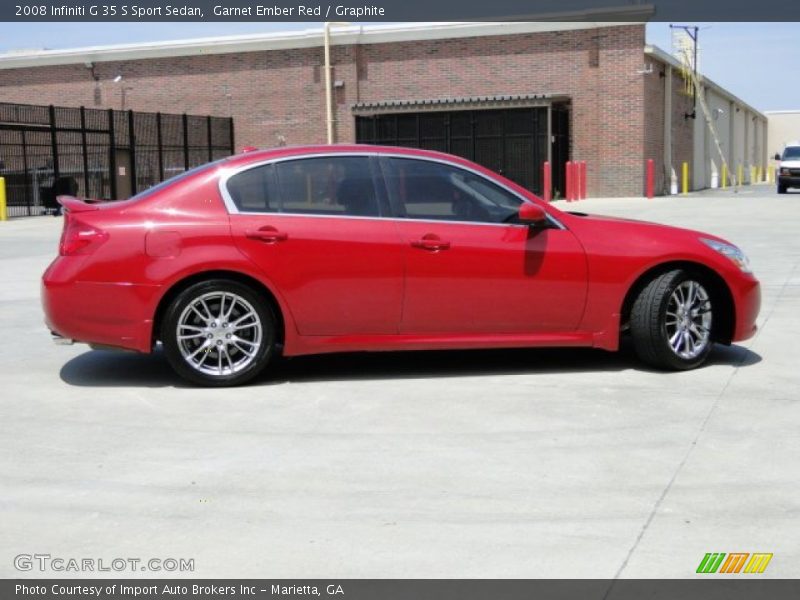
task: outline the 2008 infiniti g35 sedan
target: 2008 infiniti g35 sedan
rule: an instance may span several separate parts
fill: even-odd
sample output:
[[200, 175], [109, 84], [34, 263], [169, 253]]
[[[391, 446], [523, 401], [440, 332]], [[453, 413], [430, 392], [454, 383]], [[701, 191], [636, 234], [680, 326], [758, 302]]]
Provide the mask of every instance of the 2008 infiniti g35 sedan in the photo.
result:
[[252, 379], [279, 353], [288, 356], [331, 352], [565, 346], [584, 346], [616, 351], [622, 335], [630, 335], [636, 352], [645, 363], [664, 369], [691, 369], [703, 363], [714, 343], [727, 344], [753, 336], [760, 303], [759, 285], [739, 248], [713, 235], [654, 224], [561, 212], [512, 182], [473, 163], [445, 154], [411, 149], [354, 145], [283, 148], [245, 153], [196, 168], [125, 201], [94, 203], [60, 196], [65, 212], [59, 255], [44, 274], [42, 295], [47, 324], [57, 340], [150, 352], [159, 341], [171, 366], [186, 379], [201, 385], [237, 385]]

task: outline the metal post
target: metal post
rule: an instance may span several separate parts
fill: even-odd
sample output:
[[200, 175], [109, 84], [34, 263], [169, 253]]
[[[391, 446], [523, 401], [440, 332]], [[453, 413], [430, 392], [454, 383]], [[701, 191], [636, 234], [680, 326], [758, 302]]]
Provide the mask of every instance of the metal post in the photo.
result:
[[234, 121], [233, 117], [229, 117], [230, 145], [229, 149], [231, 155], [234, 153], [235, 142], [234, 129]]
[[55, 120], [55, 107], [51, 104], [49, 107], [50, 130], [51, 136], [51, 146], [53, 162], [52, 169], [53, 167], [53, 184], [60, 177], [59, 168], [57, 134]]
[[80, 109], [81, 134], [82, 142], [83, 166], [84, 174], [84, 196], [89, 198], [89, 176], [88, 153], [85, 112], [85, 107], [81, 106]]
[[159, 177], [159, 181], [164, 181], [164, 168], [163, 149], [162, 126], [161, 112], [156, 113], [157, 146]]
[[327, 144], [333, 144], [333, 121], [331, 71], [330, 50], [330, 23], [326, 22], [323, 28], [324, 58], [325, 104], [326, 102], [326, 134]]
[[552, 111], [552, 103], [547, 104], [547, 133], [546, 131], [547, 139], [546, 144], [547, 152], [546, 161], [551, 164], [553, 163], [552, 149], [553, 143], [553, 134]]
[[7, 206], [7, 201], [5, 179], [4, 177], [0, 177], [0, 221], [8, 221]]
[[573, 176], [573, 163], [567, 160], [565, 168], [565, 198], [567, 202], [573, 201], [573, 189], [574, 185]]
[[183, 146], [184, 158], [185, 170], [189, 170], [189, 147], [188, 124], [188, 117], [186, 113], [183, 113], [182, 117], [183, 129]]
[[210, 163], [213, 159], [212, 140], [212, 120], [211, 116], [207, 116], [207, 136], [208, 156], [208, 160]]
[[114, 200], [118, 199], [117, 194], [116, 165], [116, 150], [114, 118], [114, 109], [107, 109], [108, 116], [109, 146], [109, 167], [110, 175], [109, 179], [111, 199]]
[[587, 162], [582, 160], [581, 165], [581, 180], [582, 184], [581, 191], [581, 198], [582, 200], [587, 198], [588, 180], [587, 182], [588, 175]]
[[134, 113], [131, 109], [128, 113], [129, 135], [129, 145], [131, 180], [131, 192], [134, 196], [137, 192], [136, 154], [135, 156], [136, 149], [135, 144], [135, 131], [134, 133], [135, 120]]
[[654, 196], [654, 182], [655, 176], [654, 159], [647, 159], [646, 164], [646, 197], [651, 200]]
[[550, 161], [544, 161], [543, 166], [543, 192], [542, 197], [545, 202], [551, 202], [551, 189], [552, 185], [551, 180], [551, 165]]
[[333, 26], [346, 26], [350, 23], [342, 22], [325, 22], [323, 28], [324, 62], [326, 117], [326, 124], [327, 144], [334, 144], [334, 124], [335, 120], [333, 112], [333, 94], [331, 77], [332, 73], [332, 69], [330, 51], [330, 28]]
[[689, 169], [688, 162], [684, 161], [682, 165], [682, 194], [687, 196], [689, 187]]
[[22, 144], [22, 151], [24, 178], [25, 201], [27, 209], [30, 212], [33, 202], [34, 197], [38, 196], [38, 190], [34, 191], [30, 187], [28, 176], [30, 172], [29, 169], [27, 149], [27, 141], [26, 130], [21, 130]]
[[672, 140], [673, 120], [672, 98], [673, 70], [672, 66], [668, 65], [665, 70], [664, 107], [664, 116], [663, 137], [664, 141], [663, 150], [663, 183], [661, 191], [667, 194], [671, 193], [671, 187], [673, 168], [673, 144]]

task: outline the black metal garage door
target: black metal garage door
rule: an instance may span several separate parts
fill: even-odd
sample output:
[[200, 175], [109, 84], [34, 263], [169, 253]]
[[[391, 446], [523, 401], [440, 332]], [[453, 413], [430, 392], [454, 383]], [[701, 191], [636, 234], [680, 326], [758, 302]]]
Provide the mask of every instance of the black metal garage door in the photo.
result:
[[356, 135], [358, 143], [381, 144], [421, 148], [451, 153], [474, 161], [505, 176], [526, 188], [540, 194], [542, 190], [542, 164], [547, 158], [547, 107], [542, 107], [526, 108], [391, 114], [356, 117]]

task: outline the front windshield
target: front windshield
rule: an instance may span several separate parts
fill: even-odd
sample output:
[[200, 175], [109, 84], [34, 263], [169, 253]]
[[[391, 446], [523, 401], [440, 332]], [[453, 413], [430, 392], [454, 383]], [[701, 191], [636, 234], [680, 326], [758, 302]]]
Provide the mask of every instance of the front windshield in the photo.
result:
[[782, 160], [786, 161], [789, 160], [800, 160], [800, 146], [793, 146], [785, 148], [783, 155]]

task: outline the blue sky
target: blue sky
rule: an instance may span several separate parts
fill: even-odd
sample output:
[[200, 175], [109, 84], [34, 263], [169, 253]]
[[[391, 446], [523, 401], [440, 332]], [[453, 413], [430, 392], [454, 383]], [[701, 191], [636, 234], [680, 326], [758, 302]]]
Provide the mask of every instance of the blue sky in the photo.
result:
[[[701, 69], [705, 74], [747, 102], [762, 110], [800, 109], [800, 79], [795, 63], [800, 54], [800, 23], [697, 23], [700, 27]], [[320, 26], [313, 23], [252, 23], [17, 23], [12, 27], [5, 23], [3, 35], [0, 39], [0, 52], [8, 50], [73, 47], [263, 32], [268, 31], [305, 29]], [[668, 23], [649, 23], [647, 31], [648, 41], [670, 51], [670, 32]]]

